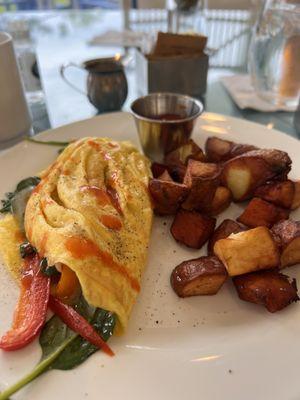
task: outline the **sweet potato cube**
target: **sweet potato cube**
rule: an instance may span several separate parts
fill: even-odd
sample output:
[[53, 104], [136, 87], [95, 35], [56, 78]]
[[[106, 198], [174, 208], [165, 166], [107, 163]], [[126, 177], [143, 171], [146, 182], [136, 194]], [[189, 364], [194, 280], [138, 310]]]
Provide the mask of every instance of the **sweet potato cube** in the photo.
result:
[[251, 145], [245, 144], [238, 144], [231, 141], [226, 140], [215, 137], [211, 137], [207, 139], [205, 146], [205, 152], [207, 157], [210, 162], [215, 162], [215, 163], [227, 161], [228, 160], [244, 153], [252, 150], [257, 149], [256, 147]]
[[183, 183], [190, 188], [190, 192], [188, 196], [184, 202], [182, 206], [184, 209], [191, 210], [205, 210], [206, 207], [211, 204], [215, 195], [217, 187], [219, 186], [221, 169], [219, 165], [211, 163], [204, 163], [197, 161], [193, 160], [189, 160], [187, 170], [184, 179]]
[[288, 277], [276, 271], [262, 271], [247, 274], [233, 278], [233, 282], [240, 298], [245, 301], [265, 306], [269, 312], [273, 313], [284, 308], [290, 304], [299, 300], [297, 293], [297, 288], [295, 278], [291, 282]]
[[272, 227], [271, 232], [276, 242], [279, 246], [281, 250], [281, 268], [294, 265], [300, 263], [300, 221], [287, 220], [285, 221], [281, 221], [276, 224]]
[[230, 235], [229, 237], [217, 241], [214, 246], [214, 252], [219, 259], [223, 262], [230, 276], [242, 275], [243, 274], [263, 269], [271, 269], [279, 266], [280, 260], [279, 251], [273, 238], [267, 227], [262, 226], [250, 230]]
[[150, 179], [149, 184], [149, 190], [152, 197], [155, 212], [160, 215], [170, 215], [175, 214], [181, 203], [185, 198], [190, 190], [185, 185], [174, 182], [173, 181], [156, 179]]
[[254, 195], [264, 200], [272, 203], [280, 207], [290, 209], [292, 205], [294, 197], [295, 191], [295, 184], [289, 180], [279, 182], [270, 182], [262, 186], [258, 187], [255, 191]]
[[214, 255], [214, 246], [217, 241], [221, 239], [225, 239], [226, 238], [232, 234], [241, 232], [245, 230], [245, 228], [241, 226], [238, 222], [229, 219], [225, 219], [216, 229], [210, 238], [208, 244], [207, 249], [209, 257], [210, 256]]
[[209, 214], [210, 215], [214, 216], [218, 215], [228, 208], [230, 205], [232, 200], [232, 196], [231, 191], [227, 188], [222, 186], [218, 186], [211, 204], [207, 205], [207, 207], [203, 207], [203, 212], [205, 212]]
[[199, 258], [185, 261], [178, 265], [173, 271], [170, 278], [171, 285], [175, 292], [180, 297], [184, 297], [202, 295], [215, 295], [224, 283], [228, 276], [226, 269], [217, 257], [201, 257]]
[[191, 139], [189, 139], [189, 141], [166, 155], [164, 160], [165, 164], [170, 165], [187, 164], [188, 160], [191, 159], [202, 161], [206, 160], [205, 159], [205, 156], [201, 148]]
[[171, 228], [171, 232], [175, 240], [179, 242], [184, 244], [189, 247], [199, 249], [202, 247], [209, 238], [213, 232], [215, 227], [216, 219], [208, 216], [206, 216], [194, 211], [189, 211], [181, 209], [177, 213], [172, 224]]
[[251, 228], [262, 226], [270, 227], [280, 220], [288, 219], [289, 215], [289, 210], [278, 207], [273, 204], [263, 200], [259, 198], [253, 198], [243, 212], [236, 220]]
[[294, 181], [294, 195], [291, 207], [292, 210], [299, 208], [300, 204], [300, 181], [296, 181], [295, 183]]
[[291, 161], [287, 153], [277, 150], [253, 150], [236, 157], [224, 163], [221, 181], [222, 185], [227, 187], [231, 190], [234, 201], [243, 201], [252, 197], [256, 189], [270, 180], [284, 173], [288, 173], [291, 168]]

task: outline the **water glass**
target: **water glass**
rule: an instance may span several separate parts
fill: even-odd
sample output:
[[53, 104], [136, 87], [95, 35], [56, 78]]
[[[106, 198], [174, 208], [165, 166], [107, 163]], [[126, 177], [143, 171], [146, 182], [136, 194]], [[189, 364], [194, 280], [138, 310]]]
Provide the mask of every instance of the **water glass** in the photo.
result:
[[300, 1], [278, 0], [265, 0], [261, 13], [253, 33], [249, 54], [249, 68], [254, 88], [260, 97], [275, 105], [296, 108], [300, 93]]

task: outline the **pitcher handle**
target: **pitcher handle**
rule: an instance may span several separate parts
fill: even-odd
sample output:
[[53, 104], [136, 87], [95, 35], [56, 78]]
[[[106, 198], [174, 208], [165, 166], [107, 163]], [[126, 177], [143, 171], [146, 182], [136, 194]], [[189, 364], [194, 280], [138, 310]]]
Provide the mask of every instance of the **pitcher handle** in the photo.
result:
[[66, 78], [65, 73], [66, 69], [70, 67], [74, 67], [85, 71], [85, 69], [79, 65], [75, 63], [71, 62], [64, 64], [60, 67], [60, 74], [63, 80], [71, 87], [78, 92], [86, 96], [87, 96], [87, 93], [79, 88], [71, 82]]

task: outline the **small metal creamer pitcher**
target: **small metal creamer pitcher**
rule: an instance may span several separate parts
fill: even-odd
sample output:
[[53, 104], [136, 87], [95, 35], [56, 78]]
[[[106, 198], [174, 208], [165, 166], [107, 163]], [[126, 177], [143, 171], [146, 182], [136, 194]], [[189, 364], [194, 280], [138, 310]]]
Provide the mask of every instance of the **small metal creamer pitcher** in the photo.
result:
[[[80, 65], [72, 62], [61, 66], [60, 73], [65, 82], [75, 90], [87, 96], [91, 104], [93, 104], [99, 112], [107, 112], [120, 110], [126, 99], [128, 91], [127, 79], [124, 72], [124, 68], [120, 60], [115, 57], [107, 58], [88, 60]], [[66, 78], [65, 73], [66, 69], [70, 67], [78, 68], [87, 72], [87, 92], [84, 92]]]

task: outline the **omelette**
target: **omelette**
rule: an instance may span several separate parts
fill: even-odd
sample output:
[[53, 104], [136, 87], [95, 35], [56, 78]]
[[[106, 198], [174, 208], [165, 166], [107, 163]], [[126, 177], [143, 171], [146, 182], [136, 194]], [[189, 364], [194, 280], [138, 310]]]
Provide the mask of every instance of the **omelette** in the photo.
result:
[[[123, 333], [127, 326], [131, 311], [140, 290], [142, 272], [145, 266], [153, 216], [151, 200], [148, 191], [148, 181], [151, 174], [150, 163], [130, 142], [117, 142], [109, 139], [87, 137], [70, 144], [49, 167], [40, 174], [41, 181], [32, 192], [27, 203], [24, 220], [25, 236], [41, 257], [46, 258], [49, 265], [53, 265], [59, 268], [66, 266], [75, 273], [85, 299], [90, 305], [115, 313], [117, 317], [116, 333]], [[5, 262], [14, 275], [18, 277], [22, 260], [19, 254], [19, 244], [25, 239], [13, 216], [10, 214], [0, 221], [0, 251]]]

